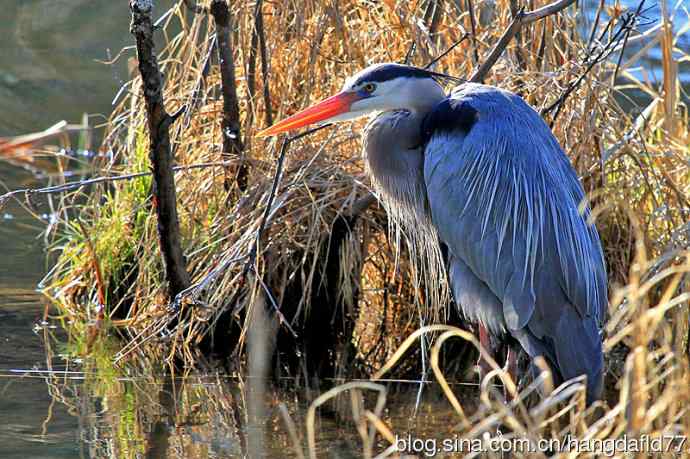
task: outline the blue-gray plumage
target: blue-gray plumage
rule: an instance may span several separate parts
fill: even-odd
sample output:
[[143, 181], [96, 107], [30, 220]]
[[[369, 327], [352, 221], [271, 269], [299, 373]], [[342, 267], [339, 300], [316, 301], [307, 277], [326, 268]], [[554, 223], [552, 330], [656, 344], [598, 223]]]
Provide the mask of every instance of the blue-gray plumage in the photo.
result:
[[264, 134], [271, 134], [301, 126], [300, 121], [342, 121], [374, 112], [379, 113], [367, 125], [364, 140], [364, 157], [374, 185], [391, 218], [428, 262], [440, 261], [440, 242], [448, 247], [448, 274], [453, 296], [467, 318], [501, 337], [513, 337], [531, 358], [543, 356], [551, 366], [557, 382], [585, 374], [588, 379], [588, 403], [601, 396], [603, 365], [601, 330], [608, 302], [605, 267], [598, 232], [588, 221], [590, 209], [578, 210], [585, 194], [568, 159], [543, 119], [518, 96], [495, 87], [469, 83], [459, 85], [448, 97], [438, 82], [442, 75], [417, 68], [395, 64], [378, 64], [365, 69], [348, 80], [339, 94], [268, 129]]
[[606, 277], [601, 247], [596, 229], [587, 223], [588, 210], [582, 215], [577, 209], [585, 196], [570, 163], [541, 117], [518, 96], [492, 87], [465, 83], [428, 115], [431, 119], [439, 117], [437, 110], [444, 110], [442, 118], [447, 119], [456, 111], [461, 119], [468, 106], [476, 110], [476, 121], [471, 128], [449, 129], [447, 125], [432, 133], [425, 150], [424, 177], [432, 218], [441, 240], [448, 244], [451, 254], [451, 284], [465, 314], [472, 319], [481, 321], [494, 333], [512, 335], [532, 358], [543, 354], [562, 380], [585, 374], [589, 376], [589, 401], [600, 395], [603, 363], [600, 332], [607, 304]]

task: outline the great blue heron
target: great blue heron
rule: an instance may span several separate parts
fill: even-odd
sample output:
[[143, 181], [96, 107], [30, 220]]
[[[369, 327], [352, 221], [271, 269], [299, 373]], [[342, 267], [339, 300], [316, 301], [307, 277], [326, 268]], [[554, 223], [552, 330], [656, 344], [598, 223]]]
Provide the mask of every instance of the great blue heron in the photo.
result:
[[259, 136], [273, 135], [315, 123], [343, 121], [377, 112], [364, 131], [364, 157], [373, 183], [384, 204], [406, 222], [405, 230], [431, 233], [447, 246], [448, 272], [453, 295], [467, 319], [479, 324], [482, 345], [487, 345], [486, 331], [517, 344], [532, 358], [543, 356], [550, 366], [556, 382], [586, 374], [588, 404], [601, 396], [603, 364], [601, 329], [607, 305], [607, 280], [600, 240], [595, 227], [589, 222], [590, 210], [581, 204], [585, 194], [569, 161], [552, 132], [537, 112], [517, 95], [495, 87], [471, 83], [460, 84], [447, 96], [439, 82], [444, 75], [407, 65], [386, 63], [373, 65], [348, 78], [341, 92], [262, 131]]

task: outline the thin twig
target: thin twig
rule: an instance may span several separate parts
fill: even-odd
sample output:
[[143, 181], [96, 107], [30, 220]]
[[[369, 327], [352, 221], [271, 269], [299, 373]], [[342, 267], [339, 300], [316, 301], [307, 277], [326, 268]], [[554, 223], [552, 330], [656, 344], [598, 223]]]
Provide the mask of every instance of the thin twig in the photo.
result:
[[[520, 30], [518, 30], [515, 35], [516, 46], [515, 50], [515, 54], [517, 61], [518, 66], [521, 72], [524, 72], [526, 69], [526, 64], [525, 59], [522, 53], [522, 49], [523, 43], [522, 36]], [[513, 16], [517, 15], [520, 10], [517, 0], [509, 0], [511, 15]], [[523, 86], [525, 82], [520, 82], [519, 86]]]
[[479, 83], [483, 82], [490, 69], [496, 62], [505, 49], [522, 25], [521, 20], [525, 14], [521, 10], [513, 19], [488, 56], [480, 67], [475, 72], [471, 77], [469, 81]]
[[214, 34], [210, 39], [210, 43], [205, 57], [203, 61], [202, 69], [197, 79], [194, 87], [188, 99], [188, 109], [186, 112], [182, 123], [177, 123], [180, 125], [179, 132], [182, 132], [187, 129], [192, 118], [192, 114], [196, 109], [201, 100], [202, 89], [210, 72], [211, 66], [211, 58], [216, 49], [217, 43], [217, 38]]
[[[142, 330], [119, 351], [115, 355], [113, 358], [113, 363], [116, 364], [121, 360], [139, 348], [165, 330], [168, 325], [168, 320], [158, 320], [152, 322]], [[156, 327], [156, 330], [150, 333], [147, 332]]]
[[[4, 205], [7, 200], [19, 194], [52, 194], [77, 189], [86, 186], [102, 183], [107, 183], [138, 178], [152, 175], [152, 172], [140, 172], [129, 174], [94, 178], [75, 182], [70, 182], [59, 185], [39, 188], [29, 188], [14, 190], [0, 196], [0, 208]], [[177, 166], [173, 167], [173, 172], [196, 169], [200, 169], [218, 167], [224, 167], [236, 163], [236, 161], [226, 161], [224, 162], [217, 162], [201, 163], [184, 166]]]
[[594, 21], [593, 21], [589, 37], [587, 44], [588, 49], [591, 48], [594, 38], [595, 33], [600, 21], [600, 16], [605, 4], [605, 0], [600, 0], [597, 9]]
[[247, 84], [248, 98], [252, 109], [248, 113], [248, 124], [252, 124], [252, 118], [255, 106], [256, 68], [257, 51], [259, 52], [261, 63], [261, 68], [263, 84], [263, 95], [265, 110], [265, 125], [269, 126], [273, 124], [273, 117], [270, 99], [270, 93], [268, 73], [268, 61], [264, 30], [263, 26], [262, 5], [262, 0], [257, 0], [254, 11], [254, 24], [252, 31], [248, 61], [247, 76]]
[[546, 49], [547, 35], [547, 25], [543, 23], [541, 38], [539, 47], [537, 52], [536, 59], [536, 68], [543, 71], [543, 66]]
[[[623, 43], [619, 55], [617, 63], [612, 76], [611, 85], [614, 86], [617, 78], [627, 44], [634, 25], [634, 21], [627, 31], [624, 36]], [[645, 2], [645, 0], [643, 0], [639, 3], [635, 13], [635, 18], [639, 17]]]
[[221, 274], [227, 271], [230, 266], [235, 263], [246, 259], [248, 257], [246, 256], [234, 257], [224, 260], [217, 266], [200, 280], [188, 288], [179, 293], [169, 307], [170, 311], [179, 311], [183, 300], [190, 300], [195, 301], [200, 292], [204, 291], [208, 285], [212, 282]]
[[552, 127], [568, 97], [575, 91], [590, 72], [596, 65], [606, 60], [615, 50], [620, 41], [625, 39], [631, 32], [638, 17], [638, 12], [626, 14], [621, 20], [622, 24], [613, 36], [603, 48], [594, 56], [589, 51], [586, 55], [583, 63], [586, 67], [582, 74], [566, 88], [560, 96], [550, 105], [541, 111], [541, 115], [544, 116], [556, 108], [556, 111], [551, 120], [550, 124]]
[[560, 0], [530, 12], [518, 11], [511, 22], [482, 65], [475, 72], [470, 79], [471, 82], [482, 82], [485, 78], [491, 68], [496, 62], [507, 46], [522, 26], [536, 21], [559, 12], [566, 8], [575, 2], [575, 0]]
[[[269, 194], [266, 206], [253, 242], [246, 256], [246, 260], [242, 270], [240, 274], [237, 278], [237, 282], [242, 283], [245, 281], [247, 275], [251, 269], [255, 269], [255, 265], [258, 252], [258, 246], [263, 234], [268, 226], [269, 215], [270, 215], [282, 175], [285, 158], [290, 144], [294, 141], [330, 126], [332, 124], [326, 124], [285, 139], [281, 147], [276, 166], [276, 170], [273, 177], [271, 189]], [[178, 311], [183, 301], [196, 296], [214, 279], [228, 267], [231, 262], [234, 262], [245, 258], [244, 256], [240, 258], [235, 258], [225, 262], [202, 280], [182, 291], [176, 297], [171, 305], [172, 311]], [[235, 293], [227, 304], [232, 304], [236, 303], [240, 289], [237, 289]], [[242, 309], [238, 304], [232, 311], [227, 311], [224, 313], [236, 314]]]
[[268, 221], [268, 217], [275, 199], [282, 174], [284, 162], [289, 145], [293, 142], [299, 139], [331, 126], [331, 124], [325, 124], [296, 135], [286, 138], [282, 144], [276, 167], [271, 189], [266, 207], [259, 226], [255, 240], [249, 253], [249, 258], [245, 271], [248, 271], [248, 267], [254, 264], [256, 259], [258, 244], [266, 228]]
[[469, 34], [465, 33], [460, 39], [455, 42], [442, 53], [436, 57], [432, 59], [429, 63], [424, 66], [424, 69], [428, 69], [442, 59], [447, 55], [455, 48], [465, 40], [468, 38]]
[[258, 44], [257, 23], [257, 17], [260, 13], [261, 0], [257, 0], [255, 5], [254, 14], [254, 19], [249, 49], [249, 55], [247, 59], [246, 79], [247, 95], [250, 109], [247, 112], [247, 125], [250, 126], [253, 124], [253, 116], [255, 109], [255, 94], [256, 72], [256, 61]]
[[409, 65], [411, 61], [413, 54], [416, 49], [416, 43], [413, 38], [412, 44], [411, 42], [410, 46], [407, 51], [406, 54], [405, 58], [403, 62], [404, 64]]
[[[263, 92], [265, 115], [265, 121], [267, 127], [273, 124], [273, 118], [270, 93], [269, 80], [269, 59], [267, 53], [267, 49], [263, 24], [263, 19], [261, 7], [259, 7], [258, 15], [256, 17], [256, 27], [259, 40], [259, 44], [261, 60], [261, 65], [263, 84]], [[262, 0], [257, 0], [260, 5]]]
[[94, 270], [96, 282], [98, 299], [97, 312], [96, 320], [89, 324], [87, 333], [86, 348], [90, 351], [102, 328], [105, 312], [106, 296], [104, 282], [100, 266], [95, 247], [89, 233], [81, 221], [77, 218], [77, 223], [83, 235], [91, 262], [92, 269]]
[[477, 34], [476, 29], [476, 21], [474, 12], [474, 8], [472, 0], [467, 0], [467, 4], [470, 20], [471, 33], [472, 35], [471, 39], [473, 50], [473, 56], [474, 64], [477, 65], [479, 61], [478, 46], [477, 48], [476, 38]]
[[257, 279], [263, 289], [271, 304], [278, 318], [281, 325], [285, 326], [294, 338], [298, 338], [298, 335], [291, 326], [289, 322], [285, 317], [281, 311], [279, 306], [276, 301], [274, 296], [268, 287], [263, 280], [261, 276], [257, 271], [255, 265], [252, 269], [257, 277]]

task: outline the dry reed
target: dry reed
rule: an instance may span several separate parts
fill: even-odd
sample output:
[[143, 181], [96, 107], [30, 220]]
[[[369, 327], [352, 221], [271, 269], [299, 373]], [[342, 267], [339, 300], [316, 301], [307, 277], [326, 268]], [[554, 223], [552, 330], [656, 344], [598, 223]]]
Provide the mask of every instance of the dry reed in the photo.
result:
[[[678, 72], [678, 48], [671, 21], [682, 22], [681, 11], [668, 12], [664, 5], [660, 26], [629, 38], [630, 50], [618, 64], [609, 60], [594, 66], [555, 115], [552, 110], [546, 116], [590, 194], [605, 249], [612, 291], [605, 345], [608, 363], [607, 400], [585, 410], [581, 380], [555, 390], [532, 407], [525, 403], [523, 392], [510, 402], [485, 381], [477, 410], [467, 414], [445, 380], [437, 358], [442, 341], [452, 336], [470, 339], [463, 331], [447, 331], [432, 347], [432, 368], [456, 412], [459, 425], [446, 431], [489, 442], [499, 428], [510, 430], [502, 437], [595, 439], [690, 434], [690, 376], [687, 358], [690, 207], [690, 130]], [[266, 114], [265, 98], [248, 99], [245, 84], [255, 12], [252, 3], [233, 2], [235, 59], [249, 174], [247, 193], [224, 192], [222, 169], [180, 170], [177, 179], [183, 246], [196, 288], [179, 300], [184, 319], [172, 333], [168, 354], [188, 358], [224, 310], [232, 310], [239, 319], [248, 317], [257, 291], [271, 294], [278, 306], [293, 300], [292, 326], [296, 328], [315, 309], [327, 305], [310, 303], [316, 280], [323, 279], [325, 249], [337, 215], [350, 215], [353, 204], [370, 192], [359, 156], [356, 126], [321, 131], [292, 145], [257, 251], [256, 269], [246, 282], [239, 281], [272, 189], [276, 143], [253, 138]], [[256, 73], [257, 85], [269, 84], [274, 118], [280, 118], [335, 91], [347, 75], [374, 61], [403, 61], [414, 42], [413, 63], [423, 65], [470, 30], [477, 33], [438, 63], [440, 71], [467, 77], [477, 65], [474, 52], [484, 57], [511, 19], [511, 2], [505, 0], [468, 2], [474, 9], [470, 15], [463, 2], [350, 1], [331, 3], [305, 0], [263, 3], [263, 24], [270, 63], [267, 83]], [[51, 235], [60, 254], [43, 288], [70, 321], [76, 337], [95, 322], [101, 303], [88, 245], [74, 216], [87, 228], [102, 273], [108, 322], [130, 340], [118, 356], [139, 355], [159, 338], [172, 312], [165, 298], [147, 177], [75, 193], [62, 199], [61, 222]], [[354, 336], [361, 360], [372, 368], [381, 368], [410, 332], [444, 318], [442, 309], [414, 307], [424, 303], [419, 286], [413, 286], [404, 247], [398, 272], [392, 269], [397, 251], [387, 241], [384, 211], [378, 206], [360, 213], [353, 231], [341, 248], [338, 303], [358, 318]], [[216, 66], [204, 72], [212, 55], [213, 31], [208, 21], [178, 5], [162, 25], [165, 47], [161, 54], [169, 112], [187, 104], [188, 110], [171, 131], [177, 163], [182, 166], [221, 160], [219, 78]], [[487, 82], [519, 93], [538, 110], [548, 107], [587, 69], [585, 57], [614, 33], [619, 9], [604, 11], [614, 17], [609, 28], [603, 18], [587, 40], [576, 22], [582, 12], [573, 10], [524, 27], [490, 73]], [[129, 174], [146, 171], [147, 142], [140, 80], [129, 81], [109, 122], [104, 148], [114, 153], [101, 166], [105, 174]], [[365, 447], [364, 457], [394, 455], [390, 446], [376, 447], [374, 431], [389, 442], [391, 429], [380, 409], [366, 411], [352, 402]], [[632, 73], [650, 42], [661, 46], [663, 78], [660, 84]], [[427, 3], [437, 5], [432, 31], [420, 18]], [[306, 424], [310, 457], [315, 456], [312, 410]], [[514, 457], [544, 457], [544, 453], [513, 453]], [[288, 423], [293, 443], [300, 434]], [[642, 97], [633, 103], [628, 96], [636, 91]], [[299, 299], [290, 295], [298, 284]], [[490, 376], [507, 377], [498, 370]]]

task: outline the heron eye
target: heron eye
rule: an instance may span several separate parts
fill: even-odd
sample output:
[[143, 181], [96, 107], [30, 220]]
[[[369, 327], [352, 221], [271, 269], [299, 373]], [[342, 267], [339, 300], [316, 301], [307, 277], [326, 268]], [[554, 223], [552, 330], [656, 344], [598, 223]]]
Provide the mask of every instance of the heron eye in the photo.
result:
[[368, 83], [363, 86], [363, 90], [368, 93], [370, 94], [374, 92], [376, 89], [376, 85], [373, 83]]

